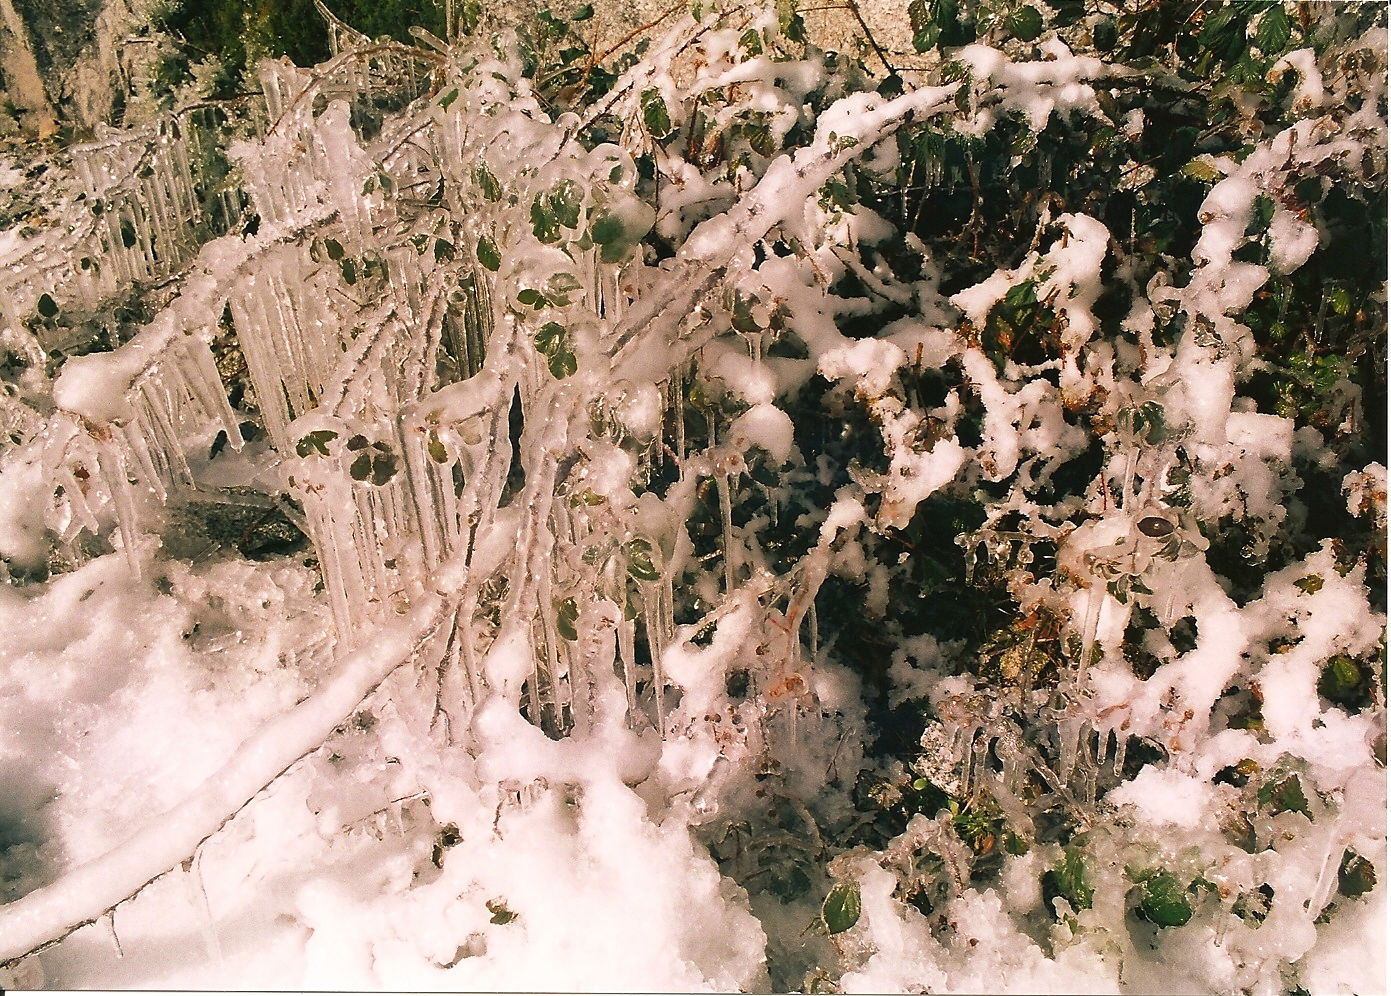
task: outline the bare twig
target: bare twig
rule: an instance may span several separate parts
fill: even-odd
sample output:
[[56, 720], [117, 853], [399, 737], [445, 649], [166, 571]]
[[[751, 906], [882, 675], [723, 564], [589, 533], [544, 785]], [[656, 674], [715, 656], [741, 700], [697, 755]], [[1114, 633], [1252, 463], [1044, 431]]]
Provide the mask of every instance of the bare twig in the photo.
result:
[[875, 38], [861, 12], [857, 0], [846, 0], [847, 6], [859, 24], [866, 38], [889, 74], [893, 75], [895, 70], [884, 51]]

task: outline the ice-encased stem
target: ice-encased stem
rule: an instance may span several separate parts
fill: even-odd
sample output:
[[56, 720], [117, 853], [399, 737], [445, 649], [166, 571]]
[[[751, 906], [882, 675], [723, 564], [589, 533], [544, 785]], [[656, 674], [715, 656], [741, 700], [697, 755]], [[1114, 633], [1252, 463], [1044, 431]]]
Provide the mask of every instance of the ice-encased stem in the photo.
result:
[[136, 828], [127, 841], [15, 901], [0, 907], [0, 965], [61, 940], [79, 927], [97, 919], [196, 852], [200, 844], [234, 817], [251, 799], [298, 760], [318, 748], [368, 694], [412, 654], [416, 647], [450, 617], [453, 602], [441, 594], [423, 593], [407, 616], [377, 630], [369, 641], [341, 661], [313, 694], [292, 708], [267, 720], [234, 750], [227, 761], [178, 804]]
[[715, 479], [720, 509], [723, 563], [726, 595], [731, 594], [735, 588], [736, 566], [736, 553], [733, 530], [731, 499], [727, 474], [717, 473]]

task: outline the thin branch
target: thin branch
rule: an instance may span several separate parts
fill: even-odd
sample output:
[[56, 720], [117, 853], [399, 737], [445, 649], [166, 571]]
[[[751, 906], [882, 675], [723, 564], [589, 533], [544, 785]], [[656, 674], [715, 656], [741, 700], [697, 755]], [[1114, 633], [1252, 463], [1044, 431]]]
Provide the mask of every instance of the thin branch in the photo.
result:
[[603, 53], [596, 58], [591, 57], [591, 63], [585, 74], [595, 66], [614, 54], [630, 41], [639, 35], [657, 26], [682, 7], [681, 2], [673, 5], [653, 20], [635, 28]]
[[859, 24], [866, 38], [889, 74], [893, 75], [895, 71], [883, 49], [873, 35], [859, 8], [857, 0], [847, 0], [847, 6]]

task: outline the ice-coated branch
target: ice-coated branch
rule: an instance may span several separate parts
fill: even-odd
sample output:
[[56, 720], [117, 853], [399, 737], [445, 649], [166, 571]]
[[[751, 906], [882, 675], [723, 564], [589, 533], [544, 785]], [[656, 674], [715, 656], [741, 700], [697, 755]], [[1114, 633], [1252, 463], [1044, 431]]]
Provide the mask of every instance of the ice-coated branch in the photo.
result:
[[119, 846], [0, 909], [0, 966], [56, 943], [84, 925], [94, 921], [194, 854], [199, 845], [236, 816], [254, 797], [299, 760], [315, 751], [352, 711], [445, 622], [452, 618], [453, 600], [438, 592], [418, 596], [410, 615], [385, 624], [340, 663], [332, 677], [294, 708], [266, 722], [238, 746], [228, 761], [179, 804], [149, 820]]
[[[792, 155], [780, 157], [770, 165], [761, 180], [728, 211], [699, 225], [683, 245], [675, 275], [664, 292], [652, 294], [646, 302], [631, 309], [615, 337], [614, 370], [645, 362], [642, 345], [652, 343], [665, 350], [703, 296], [725, 276], [736, 257], [788, 218], [851, 160], [913, 118], [920, 119], [946, 109], [961, 84], [924, 87], [888, 101], [862, 94], [840, 99], [819, 117], [816, 141]], [[715, 332], [713, 328], [685, 340], [683, 355], [693, 355]], [[663, 352], [662, 365], [675, 365]]]

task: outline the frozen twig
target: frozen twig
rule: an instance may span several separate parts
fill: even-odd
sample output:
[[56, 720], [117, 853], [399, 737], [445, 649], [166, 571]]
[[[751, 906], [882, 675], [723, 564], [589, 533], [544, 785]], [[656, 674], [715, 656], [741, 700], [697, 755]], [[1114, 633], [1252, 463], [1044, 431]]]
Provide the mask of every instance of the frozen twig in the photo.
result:
[[347, 656], [323, 686], [289, 711], [266, 722], [237, 747], [227, 762], [178, 805], [150, 819], [121, 845], [0, 909], [0, 965], [8, 964], [59, 941], [81, 927], [95, 921], [194, 854], [201, 843], [235, 817], [255, 796], [302, 758], [314, 752], [381, 682], [415, 653], [452, 614], [453, 602], [440, 592], [420, 596], [409, 616], [382, 626], [356, 650]]

